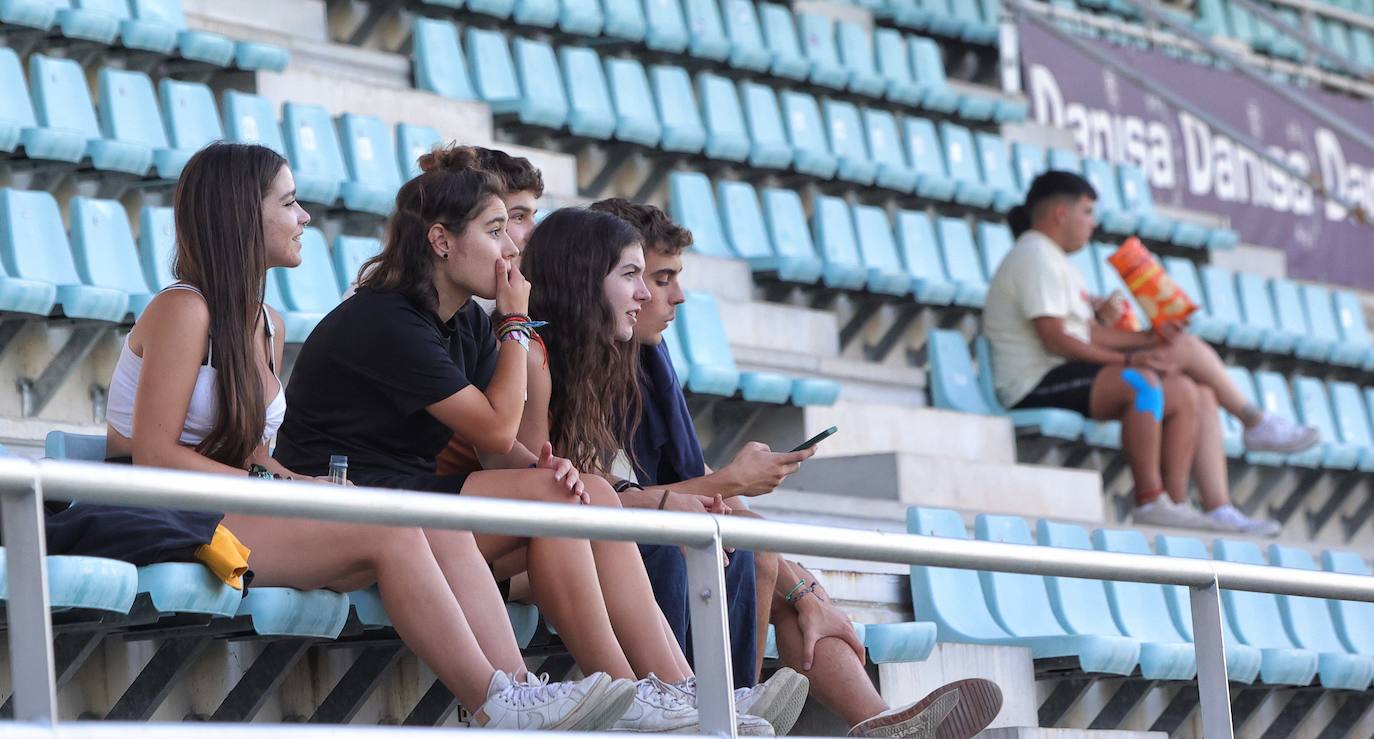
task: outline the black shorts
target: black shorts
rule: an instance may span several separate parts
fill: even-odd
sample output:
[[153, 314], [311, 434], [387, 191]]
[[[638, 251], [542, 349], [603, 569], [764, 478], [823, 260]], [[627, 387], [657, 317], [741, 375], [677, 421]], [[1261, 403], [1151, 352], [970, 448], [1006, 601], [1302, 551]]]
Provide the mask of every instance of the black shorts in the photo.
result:
[[1074, 411], [1086, 417], [1091, 417], [1090, 406], [1091, 389], [1096, 377], [1105, 366], [1095, 363], [1071, 361], [1057, 366], [1044, 375], [1034, 389], [1012, 408], [1017, 409], [1056, 408]]

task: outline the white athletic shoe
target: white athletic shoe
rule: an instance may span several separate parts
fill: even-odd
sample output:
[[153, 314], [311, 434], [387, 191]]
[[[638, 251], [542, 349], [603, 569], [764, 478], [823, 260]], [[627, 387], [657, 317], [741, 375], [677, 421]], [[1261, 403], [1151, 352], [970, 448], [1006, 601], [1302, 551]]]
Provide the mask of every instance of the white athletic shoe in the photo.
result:
[[1299, 425], [1288, 419], [1266, 411], [1259, 423], [1243, 432], [1243, 439], [1246, 449], [1250, 451], [1273, 452], [1292, 454], [1303, 452], [1320, 442], [1320, 431], [1314, 427]]
[[615, 723], [634, 699], [633, 688], [628, 685], [616, 685], [606, 673], [597, 673], [577, 681], [549, 683], [547, 675], [537, 677], [530, 673], [524, 681], [513, 681], [509, 674], [498, 670], [491, 679], [486, 702], [473, 714], [470, 725], [479, 728], [521, 730], [600, 731], [608, 729]]
[[1276, 537], [1281, 531], [1281, 525], [1275, 521], [1250, 518], [1232, 505], [1226, 504], [1205, 514], [1213, 523], [1215, 528], [1222, 531], [1268, 537]]
[[1132, 513], [1131, 519], [1134, 524], [1160, 527], [1214, 530], [1216, 526], [1209, 517], [1189, 503], [1176, 503], [1166, 494], [1162, 494], [1153, 501], [1136, 507]]
[[[795, 724], [804, 706], [809, 690], [809, 680], [788, 667], [781, 667], [766, 681], [751, 687], [737, 688], [734, 692], [737, 716], [761, 718], [769, 724], [777, 736], [786, 735]], [[690, 695], [692, 702], [696, 706], [696, 678], [694, 676], [674, 685]], [[738, 733], [745, 734], [743, 722], [736, 722], [740, 724]]]
[[665, 683], [652, 674], [634, 684], [633, 700], [620, 718], [611, 726], [610, 731], [646, 732], [655, 733], [700, 733], [697, 708], [683, 692]]

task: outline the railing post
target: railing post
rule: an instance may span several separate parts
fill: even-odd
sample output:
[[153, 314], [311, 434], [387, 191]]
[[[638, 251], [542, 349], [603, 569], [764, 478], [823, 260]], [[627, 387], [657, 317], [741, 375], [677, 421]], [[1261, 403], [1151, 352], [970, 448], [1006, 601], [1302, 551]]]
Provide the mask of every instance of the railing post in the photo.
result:
[[1197, 674], [1202, 722], [1202, 736], [1206, 739], [1232, 739], [1233, 735], [1232, 719], [1219, 586], [1214, 576], [1208, 585], [1189, 587], [1196, 659], [1198, 670]]
[[50, 618], [43, 503], [38, 478], [33, 474], [19, 489], [0, 492], [0, 516], [2, 520], [7, 582], [7, 616], [13, 690], [14, 718], [19, 721], [53, 724], [57, 721], [53, 632]]
[[694, 671], [697, 677], [698, 705], [702, 733], [735, 738], [736, 730], [733, 678], [728, 626], [723, 554], [718, 530], [710, 543], [702, 547], [690, 546], [684, 547], [686, 561], [688, 597], [690, 608]]

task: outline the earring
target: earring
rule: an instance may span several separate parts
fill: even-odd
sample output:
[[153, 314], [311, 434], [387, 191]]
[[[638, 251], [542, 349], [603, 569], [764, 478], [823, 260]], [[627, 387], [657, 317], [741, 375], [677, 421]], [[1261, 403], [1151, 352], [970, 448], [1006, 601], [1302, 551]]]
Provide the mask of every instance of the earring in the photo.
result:
[[441, 258], [446, 260], [450, 257], [448, 252], [444, 252], [441, 254]]

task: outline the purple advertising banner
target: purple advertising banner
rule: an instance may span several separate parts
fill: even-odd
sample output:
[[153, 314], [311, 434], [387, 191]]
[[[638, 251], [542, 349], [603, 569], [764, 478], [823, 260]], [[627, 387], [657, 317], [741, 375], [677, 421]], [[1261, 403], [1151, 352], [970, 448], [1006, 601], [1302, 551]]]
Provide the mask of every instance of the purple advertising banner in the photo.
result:
[[[1282, 248], [1288, 256], [1288, 271], [1292, 277], [1374, 289], [1374, 227], [1361, 224], [1337, 202], [1315, 197], [1308, 180], [1295, 178], [1260, 157], [1254, 150], [1213, 129], [1187, 110], [1179, 109], [1035, 25], [1019, 24], [1024, 88], [1036, 121], [1072, 131], [1079, 155], [1138, 165], [1145, 171], [1157, 203], [1224, 215], [1246, 243]], [[1199, 110], [1249, 136], [1267, 152], [1374, 214], [1374, 151], [1330, 129], [1309, 112], [1242, 75], [1171, 58], [1158, 53], [1083, 39], [1167, 88]], [[1303, 91], [1309, 99], [1374, 135], [1374, 104], [1318, 91]]]

